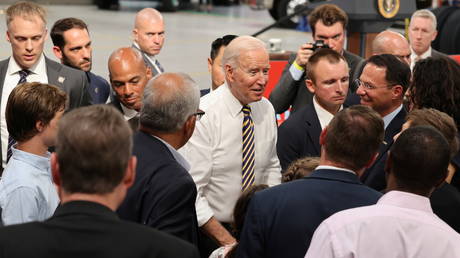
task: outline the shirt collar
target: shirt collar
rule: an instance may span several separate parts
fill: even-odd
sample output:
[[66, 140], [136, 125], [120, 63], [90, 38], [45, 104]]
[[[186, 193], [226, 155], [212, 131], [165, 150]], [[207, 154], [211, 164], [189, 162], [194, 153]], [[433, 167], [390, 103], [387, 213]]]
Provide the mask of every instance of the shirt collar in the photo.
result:
[[133, 109], [130, 109], [124, 106], [123, 103], [120, 102], [120, 105], [123, 111], [124, 117], [127, 121], [128, 120], [138, 115], [139, 113], [139, 112]]
[[[33, 66], [28, 69], [31, 73], [32, 74], [36, 74], [41, 75], [46, 74], [46, 68], [45, 59], [43, 54], [42, 53], [38, 60]], [[14, 58], [15, 57], [10, 57], [7, 74], [12, 75], [17, 73], [23, 69], [19, 66]]]
[[353, 171], [348, 169], [332, 166], [326, 165], [320, 165], [314, 170], [324, 169], [328, 169], [339, 170], [351, 173], [355, 175], [357, 174]]
[[[242, 112], [242, 108], [243, 106], [239, 101], [231, 92], [229, 87], [225, 82], [225, 84], [221, 86], [216, 90], [222, 89], [224, 96], [224, 100], [232, 116], [235, 117], [241, 112]], [[251, 108], [251, 104], [247, 104], [250, 106]]]
[[[333, 119], [334, 115], [322, 107], [317, 101], [316, 96], [314, 96], [313, 101], [314, 99], [313, 104], [319, 120], [320, 122], [321, 128], [324, 129], [329, 123], [332, 119]], [[342, 104], [339, 109], [339, 111], [342, 110], [343, 106]]]
[[384, 125], [384, 129], [388, 128], [387, 127], [396, 116], [401, 110], [403, 107], [402, 103], [400, 106], [390, 113], [383, 117]]
[[430, 200], [426, 197], [408, 192], [398, 191], [393, 190], [385, 194], [378, 200], [377, 205], [387, 205], [396, 206], [401, 208], [412, 209], [418, 210], [426, 212], [433, 213], [433, 211], [430, 204]]
[[49, 175], [50, 176], [51, 175], [50, 170], [50, 155], [52, 155], [48, 152], [47, 151], [46, 156], [41, 156], [26, 152], [15, 148], [17, 146], [15, 145], [11, 147], [12, 151], [12, 155], [11, 159], [17, 160], [28, 164], [38, 169], [36, 170], [41, 172], [39, 174]]
[[189, 171], [191, 167], [190, 165], [182, 155], [174, 148], [168, 143], [162, 139], [154, 135], [151, 135], [154, 137], [159, 140], [166, 145], [169, 150], [175, 159], [182, 167], [188, 171]]
[[[421, 55], [420, 56], [421, 59], [425, 59], [426, 58], [431, 57], [432, 51], [432, 50], [431, 46], [430, 46], [427, 51], [426, 51]], [[418, 56], [412, 48], [411, 46], [411, 61], [415, 61], [415, 58]]]

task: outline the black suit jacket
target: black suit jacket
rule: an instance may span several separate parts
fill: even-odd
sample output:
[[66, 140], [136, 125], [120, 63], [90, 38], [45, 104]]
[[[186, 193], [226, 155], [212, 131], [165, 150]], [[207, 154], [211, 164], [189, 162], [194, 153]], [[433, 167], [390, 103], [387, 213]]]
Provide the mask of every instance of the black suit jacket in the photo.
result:
[[121, 218], [143, 224], [174, 235], [194, 244], [198, 243], [198, 227], [195, 207], [195, 203], [197, 192], [195, 183], [190, 175], [175, 159], [172, 154], [164, 143], [152, 136], [139, 130], [134, 136], [134, 144], [133, 153], [138, 159], [135, 182], [133, 186], [129, 189], [125, 200], [119, 208], [117, 212]]
[[[141, 54], [143, 58], [144, 62], [151, 70], [152, 74], [152, 78], [157, 75], [161, 73], [161, 71], [160, 71], [151, 63], [150, 59], [145, 55], [148, 55], [144, 52], [134, 44], [132, 44], [132, 48], [133, 48], [139, 51]], [[158, 63], [160, 62], [157, 59]]]
[[320, 149], [319, 138], [322, 129], [315, 109], [312, 102], [305, 107], [302, 108], [297, 112], [291, 115], [278, 129], [277, 153], [283, 172], [294, 160], [307, 156], [320, 156]]
[[430, 197], [430, 202], [434, 213], [438, 216], [451, 227], [459, 233], [460, 233], [460, 218], [459, 214], [460, 208], [460, 192], [453, 186], [448, 183], [445, 183], [435, 190]]
[[[292, 108], [291, 112], [295, 112], [301, 108], [311, 103], [313, 94], [308, 90], [305, 83], [306, 73], [303, 73], [302, 77], [298, 81], [294, 80], [289, 70], [296, 58], [296, 54], [292, 54], [287, 65], [285, 67], [279, 81], [271, 93], [269, 97], [270, 102], [272, 103], [276, 113], [284, 113], [292, 104]], [[347, 61], [350, 71], [349, 73], [350, 77], [350, 86], [354, 79], [355, 69], [356, 69], [363, 59], [360, 57], [344, 50], [343, 55]]]
[[[68, 103], [69, 103], [68, 110], [92, 104], [91, 96], [88, 91], [88, 82], [85, 73], [82, 71], [65, 66], [45, 57], [46, 69], [47, 71], [48, 83], [57, 86], [67, 93], [69, 98]], [[0, 61], [0, 97], [3, 92], [4, 81], [8, 68], [9, 58], [4, 60]], [[1, 147], [0, 149], [0, 158], [1, 156]]]
[[111, 87], [107, 81], [103, 78], [102, 77], [90, 72], [86, 72], [87, 78], [89, 82], [89, 87], [88, 89], [89, 91], [94, 104], [104, 104], [108, 101], [107, 100], [110, 95], [110, 87]]
[[390, 123], [385, 130], [384, 143], [381, 144], [379, 148], [379, 154], [376, 160], [371, 167], [366, 170], [361, 178], [362, 182], [372, 188], [378, 191], [382, 191], [386, 189], [386, 182], [385, 173], [384, 169], [387, 157], [388, 152], [393, 142], [393, 137], [401, 131], [402, 126], [405, 122], [405, 118], [407, 114], [404, 107], [395, 117]]
[[263, 258], [278, 257], [288, 258], [293, 257], [304, 257], [314, 232], [321, 222], [336, 212], [351, 208], [375, 204], [380, 197], [380, 193], [362, 184], [356, 175], [346, 171], [331, 169], [317, 169], [308, 177], [273, 187], [256, 193], [250, 202], [237, 252], [237, 257], [250, 258], [265, 257]]
[[129, 222], [121, 221], [112, 210], [102, 205], [93, 202], [79, 201], [73, 201], [58, 207], [54, 215], [45, 222], [35, 222], [0, 228], [0, 257], [17, 258], [32, 257], [37, 258], [64, 257], [68, 258], [95, 257], [101, 258], [152, 257], [162, 258], [167, 257], [199, 257], [195, 248], [186, 242], [153, 229]]

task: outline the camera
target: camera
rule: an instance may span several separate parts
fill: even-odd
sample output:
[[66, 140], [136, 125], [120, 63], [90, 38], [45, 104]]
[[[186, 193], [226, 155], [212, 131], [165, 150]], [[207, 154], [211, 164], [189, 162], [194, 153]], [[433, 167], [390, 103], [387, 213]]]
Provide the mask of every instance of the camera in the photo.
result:
[[311, 50], [314, 51], [321, 48], [330, 48], [329, 45], [325, 44], [323, 40], [318, 40], [313, 43], [312, 42], [312, 46]]

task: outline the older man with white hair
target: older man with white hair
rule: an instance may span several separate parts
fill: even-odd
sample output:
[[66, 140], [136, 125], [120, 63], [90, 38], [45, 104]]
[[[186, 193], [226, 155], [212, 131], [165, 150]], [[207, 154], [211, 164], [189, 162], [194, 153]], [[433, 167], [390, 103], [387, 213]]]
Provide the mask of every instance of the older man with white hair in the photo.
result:
[[274, 109], [268, 100], [263, 97], [263, 93], [268, 80], [269, 58], [263, 42], [253, 37], [247, 36], [240, 36], [232, 41], [225, 49], [222, 62], [226, 80], [225, 84], [201, 99], [200, 108], [206, 113], [201, 120], [197, 122], [195, 131], [189, 142], [180, 150], [192, 165], [190, 172], [198, 188], [197, 210], [198, 224], [207, 234], [221, 246], [234, 243], [234, 239], [228, 231], [228, 224], [232, 222], [232, 213], [236, 200], [244, 190], [255, 184], [263, 184], [274, 185], [280, 183], [281, 178], [279, 161], [276, 152], [277, 130]]

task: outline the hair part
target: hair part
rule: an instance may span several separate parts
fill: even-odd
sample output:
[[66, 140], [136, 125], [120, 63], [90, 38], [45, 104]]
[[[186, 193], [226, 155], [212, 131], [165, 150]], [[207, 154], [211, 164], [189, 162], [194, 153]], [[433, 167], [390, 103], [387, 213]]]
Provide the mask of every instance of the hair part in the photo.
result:
[[432, 126], [415, 126], [403, 131], [391, 148], [386, 167], [387, 173], [391, 173], [394, 177], [397, 185], [400, 189], [415, 193], [423, 194], [427, 194], [447, 177], [448, 167], [450, 160], [450, 146], [442, 134]]
[[317, 22], [321, 20], [325, 26], [331, 26], [338, 22], [340, 22], [343, 26], [343, 28], [345, 31], [348, 23], [348, 17], [346, 13], [340, 8], [336, 5], [332, 4], [325, 4], [315, 8], [308, 17], [308, 21], [312, 30], [312, 34], [315, 35], [316, 31], [315, 30], [315, 26]]
[[325, 48], [321, 48], [317, 50], [313, 53], [313, 54], [309, 59], [307, 63], [305, 68], [307, 72], [307, 77], [314, 82], [315, 82], [315, 68], [318, 63], [323, 59], [327, 60], [330, 64], [336, 64], [342, 61], [344, 61], [348, 68], [348, 64], [346, 60], [342, 55], [335, 51], [331, 49]]
[[62, 90], [56, 86], [37, 82], [26, 82], [15, 87], [8, 97], [5, 114], [6, 121], [9, 134], [13, 139], [19, 142], [23, 142], [29, 140], [39, 133], [39, 132], [35, 124], [40, 121], [47, 126], [57, 113], [66, 109], [67, 94]]
[[130, 127], [123, 117], [121, 113], [112, 106], [100, 104], [101, 105], [93, 105], [76, 109], [64, 115], [60, 121], [57, 136], [56, 150], [63, 189], [68, 193], [105, 194], [112, 192], [122, 181], [124, 177], [132, 151], [132, 133]]
[[54, 46], [57, 46], [61, 49], [63, 49], [66, 43], [63, 34], [67, 31], [75, 28], [89, 31], [88, 30], [87, 24], [82, 20], [77, 18], [69, 17], [71, 18], [67, 18], [61, 19], [55, 22], [50, 32], [50, 36], [52, 40]]
[[356, 105], [343, 110], [336, 114], [327, 127], [327, 133], [325, 139], [324, 147], [329, 160], [336, 162], [354, 171], [364, 168], [377, 152], [380, 145], [384, 138], [384, 124], [382, 119], [378, 113], [367, 106], [360, 105]]
[[198, 87], [194, 81], [189, 75], [182, 73], [163, 73], [148, 82], [144, 90], [143, 103], [140, 113], [140, 124], [150, 129], [155, 131], [171, 133], [180, 130], [189, 117], [195, 113], [199, 106], [199, 101], [200, 95]]
[[44, 8], [37, 4], [33, 2], [24, 1], [20, 1], [8, 7], [6, 11], [6, 23], [8, 28], [10, 26], [9, 25], [15, 17], [20, 17], [23, 19], [30, 21], [34, 21], [35, 20], [31, 17], [37, 17], [41, 19], [46, 26], [46, 12]]
[[412, 24], [412, 20], [417, 17], [431, 20], [433, 29], [435, 32], [437, 29], [437, 19], [435, 15], [430, 10], [426, 9], [422, 9], [414, 12], [411, 17], [411, 22]]

